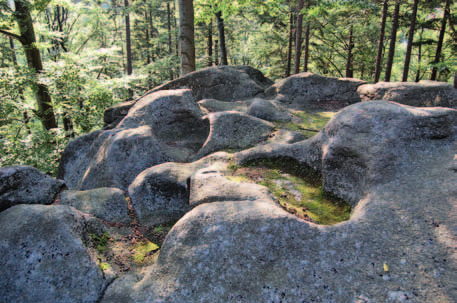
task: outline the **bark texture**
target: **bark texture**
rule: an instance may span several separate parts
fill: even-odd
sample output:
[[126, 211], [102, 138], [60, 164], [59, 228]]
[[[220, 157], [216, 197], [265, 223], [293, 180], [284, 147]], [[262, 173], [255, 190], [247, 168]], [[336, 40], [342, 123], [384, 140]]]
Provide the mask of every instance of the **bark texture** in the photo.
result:
[[195, 71], [195, 54], [194, 31], [194, 17], [193, 0], [178, 0], [179, 9], [180, 29], [179, 39], [180, 43], [181, 53], [181, 76], [189, 73]]

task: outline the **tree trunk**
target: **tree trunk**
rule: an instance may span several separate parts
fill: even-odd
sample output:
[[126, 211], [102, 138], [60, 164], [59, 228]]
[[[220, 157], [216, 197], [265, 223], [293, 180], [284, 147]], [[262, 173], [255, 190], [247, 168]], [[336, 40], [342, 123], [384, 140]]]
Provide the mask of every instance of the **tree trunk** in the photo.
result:
[[454, 73], [453, 82], [453, 86], [456, 90], [457, 88], [457, 72]]
[[145, 28], [146, 48], [147, 62], [145, 63], [150, 64], [151, 62], [150, 43], [149, 29], [148, 16], [148, 9], [145, 9], [144, 15], [145, 19]]
[[[41, 73], [43, 69], [40, 52], [36, 45], [35, 33], [31, 16], [29, 9], [26, 3], [20, 0], [14, 0], [16, 10], [15, 17], [19, 27], [20, 33], [20, 41], [23, 45], [29, 68], [35, 70], [37, 75]], [[47, 86], [43, 84], [37, 83], [37, 87], [36, 97], [38, 108], [37, 113], [45, 129], [57, 128], [57, 122], [55, 118], [51, 97]]]
[[12, 37], [9, 37], [9, 39], [10, 47], [12, 51], [12, 56], [13, 64], [16, 68], [18, 65], [17, 58], [16, 54], [15, 49], [14, 41]]
[[[308, 72], [309, 53], [309, 49], [310, 31], [310, 25], [308, 21], [306, 24], [305, 30], [304, 56], [304, 72]], [[306, 8], [309, 8], [310, 6], [310, 0], [307, 0]]]
[[179, 9], [180, 27], [180, 32], [179, 37], [181, 52], [181, 74], [182, 76], [188, 73], [195, 71], [195, 55], [194, 32], [194, 17], [193, 0], [178, 0]]
[[422, 43], [423, 27], [421, 27], [420, 38], [418, 48], [418, 64], [416, 74], [415, 82], [419, 82], [420, 80], [421, 65], [422, 49]]
[[386, 22], [388, 11], [388, 0], [384, 0], [384, 1], [381, 24], [380, 33], [379, 37], [377, 55], [376, 62], [374, 79], [374, 83], [377, 83], [379, 80], [381, 72], [381, 67], [383, 48]]
[[212, 38], [213, 34], [212, 29], [212, 20], [211, 18], [209, 25], [208, 31], [208, 35], [207, 39], [208, 39], [207, 43], [208, 57], [208, 64], [207, 64], [209, 67], [213, 65], [213, 57], [212, 59], [213, 53], [213, 49], [212, 51], [213, 45]]
[[304, 0], [299, 0], [298, 3], [298, 8], [297, 6], [298, 13], [296, 25], [296, 40], [295, 47], [294, 68], [294, 74], [298, 74], [300, 71], [300, 60], [302, 41], [302, 28], [303, 16], [301, 12], [303, 8], [304, 4]]
[[415, 31], [416, 17], [419, 0], [414, 0], [411, 18], [411, 22], [409, 31], [407, 48], [406, 50], [404, 67], [402, 80], [403, 82], [407, 82], [409, 69], [411, 54], [414, 35]]
[[218, 44], [218, 40], [215, 40], [215, 48], [214, 46], [215, 52], [215, 64], [216, 66], [219, 65], [219, 59], [218, 50], [219, 52]]
[[221, 65], [228, 65], [227, 54], [226, 46], [225, 41], [225, 37], [224, 20], [223, 20], [221, 11], [220, 11], [215, 14], [216, 16], [218, 29], [219, 35], [220, 47]]
[[[437, 65], [440, 61], [442, 47], [444, 39], [445, 32], [447, 19], [450, 13], [450, 4], [451, 0], [446, 0], [445, 8], [440, 31], [437, 47], [435, 57], [433, 64]], [[436, 80], [437, 72], [438, 69], [435, 65], [432, 70], [432, 72], [430, 80]]]
[[351, 23], [350, 29], [348, 45], [347, 59], [346, 68], [346, 77], [348, 78], [352, 78], [353, 76], [352, 56], [352, 50], [354, 46], [353, 39], [353, 26]]
[[132, 55], [131, 44], [131, 37], [130, 22], [130, 18], [128, 10], [129, 8], [129, 2], [128, 0], [124, 0], [124, 4], [126, 12], [125, 15], [126, 38], [126, 42], [127, 62], [127, 74], [130, 75], [133, 73]]
[[289, 77], [291, 73], [291, 67], [292, 51], [293, 45], [292, 47], [293, 39], [293, 15], [291, 10], [290, 14], [289, 29], [289, 36], [288, 55], [286, 69], [285, 77]]
[[388, 59], [386, 67], [386, 72], [384, 81], [389, 83], [391, 76], [391, 74], [393, 63], [395, 52], [396, 37], [397, 33], [398, 25], [399, 14], [400, 4], [400, 0], [396, 0], [392, 23], [392, 27], [390, 39], [390, 44], [389, 48]]
[[[167, 18], [168, 36], [168, 52], [171, 57], [172, 54], [172, 43], [171, 24], [171, 13], [170, 4], [171, 3], [167, 2]], [[173, 80], [173, 69], [170, 68], [169, 73], [170, 80]]]

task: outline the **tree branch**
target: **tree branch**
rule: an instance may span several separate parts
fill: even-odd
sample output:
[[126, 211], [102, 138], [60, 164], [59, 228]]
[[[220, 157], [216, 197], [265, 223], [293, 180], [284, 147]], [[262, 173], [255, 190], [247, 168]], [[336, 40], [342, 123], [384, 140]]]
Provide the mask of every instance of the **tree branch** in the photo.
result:
[[10, 31], [0, 29], [0, 33], [2, 33], [7, 36], [8, 36], [17, 40], [22, 44], [24, 44], [25, 43], [24, 39], [20, 36], [11, 32], [8, 32]]

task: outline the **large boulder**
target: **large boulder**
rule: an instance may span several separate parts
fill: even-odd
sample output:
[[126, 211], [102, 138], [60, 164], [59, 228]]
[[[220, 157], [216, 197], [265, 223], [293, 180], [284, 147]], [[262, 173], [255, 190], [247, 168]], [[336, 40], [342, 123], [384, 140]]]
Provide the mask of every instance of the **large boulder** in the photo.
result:
[[53, 203], [56, 196], [65, 185], [65, 184], [62, 180], [58, 180], [48, 176], [35, 168], [27, 166], [15, 166], [11, 167], [0, 168], [0, 212], [12, 206], [19, 204], [43, 204], [47, 205]]
[[388, 102], [367, 102], [348, 107], [335, 116], [318, 136], [303, 142], [292, 144], [273, 144], [237, 154], [236, 158], [239, 163], [249, 159], [265, 157], [291, 157], [321, 171], [326, 189], [349, 200], [354, 207], [350, 220], [333, 226], [322, 226], [307, 222], [289, 214], [270, 201], [247, 201], [206, 203], [193, 209], [176, 224], [168, 235], [155, 264], [144, 270], [142, 276], [127, 275], [116, 281], [108, 288], [102, 302], [365, 302], [453, 302], [457, 296], [457, 261], [455, 257], [457, 219], [453, 210], [457, 207], [455, 185], [457, 181], [455, 153], [457, 146], [457, 111], [442, 108], [419, 109]]
[[172, 162], [166, 163], [149, 168], [138, 175], [129, 187], [129, 195], [131, 199], [133, 208], [140, 223], [144, 225], [155, 225], [167, 222], [173, 220], [177, 220], [190, 210], [189, 200], [190, 190], [190, 177], [197, 171], [204, 168], [211, 167], [214, 169], [225, 169], [229, 161], [229, 155], [224, 152], [218, 152], [191, 163], [176, 163]]
[[421, 109], [384, 101], [374, 101], [352, 105], [342, 110], [333, 117], [320, 133], [311, 139], [293, 144], [280, 144], [274, 143], [243, 151], [234, 156], [236, 163], [240, 165], [249, 161], [264, 158], [279, 158], [283, 157], [292, 158], [306, 166], [316, 170], [321, 173], [325, 190], [345, 199], [353, 205], [363, 198], [367, 190], [367, 186], [379, 180], [387, 180], [395, 171], [392, 167], [403, 167], [409, 162], [404, 146], [416, 141], [440, 139], [451, 136], [454, 132], [455, 119], [457, 115], [456, 111], [443, 108]]
[[129, 110], [129, 114], [113, 130], [99, 131], [78, 138], [71, 142], [65, 150], [62, 156], [58, 175], [66, 181], [69, 189], [84, 190], [102, 187], [114, 187], [126, 190], [135, 177], [144, 170], [155, 165], [170, 161], [184, 162], [201, 148], [208, 136], [209, 126], [206, 121], [202, 119], [203, 114], [192, 95], [190, 90], [167, 90], [148, 95], [138, 102]]
[[374, 84], [369, 84], [363, 85], [358, 88], [358, 92], [362, 100], [362, 101], [383, 100], [392, 101], [407, 105], [421, 107], [432, 107], [436, 106], [451, 107], [457, 107], [457, 90], [452, 87], [452, 85], [446, 83], [434, 81], [422, 81], [418, 83], [400, 82], [381, 82]]
[[0, 213], [0, 224], [1, 228], [0, 239], [0, 297], [2, 302], [47, 302], [52, 303], [75, 302], [96, 302], [100, 297], [109, 281], [105, 280], [94, 255], [87, 246], [90, 240], [83, 214], [70, 207], [65, 206], [19, 205]]
[[216, 151], [227, 149], [232, 149], [247, 148], [254, 144], [264, 140], [268, 138], [274, 128], [274, 124], [236, 111], [228, 111], [224, 112], [209, 113], [205, 118], [205, 119], [209, 120], [210, 130], [208, 138], [196, 155], [197, 159]]
[[59, 205], [68, 205], [73, 207], [84, 213], [90, 214], [97, 218], [110, 222], [127, 224], [131, 221], [128, 215], [128, 206], [127, 201], [122, 190], [115, 188], [99, 188], [85, 191], [64, 191], [60, 194]]
[[266, 95], [287, 106], [296, 109], [340, 109], [348, 105], [362, 101], [357, 92], [358, 87], [366, 83], [365, 81], [351, 78], [343, 78], [327, 77], [307, 72], [304, 72], [279, 81], [266, 90]]
[[263, 94], [264, 90], [274, 83], [266, 77], [258, 70], [248, 66], [216, 66], [202, 69], [185, 75], [184, 76], [166, 83], [153, 89], [145, 95], [162, 90], [178, 89], [185, 88], [191, 89], [194, 96], [197, 101], [204, 99], [212, 98], [223, 101], [234, 101], [248, 99]]

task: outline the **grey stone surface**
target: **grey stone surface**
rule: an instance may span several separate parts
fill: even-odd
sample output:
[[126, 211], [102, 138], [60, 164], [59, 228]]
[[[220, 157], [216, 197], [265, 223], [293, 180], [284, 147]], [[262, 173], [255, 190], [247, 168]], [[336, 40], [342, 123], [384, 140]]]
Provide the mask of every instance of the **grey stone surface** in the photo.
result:
[[150, 267], [137, 279], [127, 275], [113, 283], [108, 289], [102, 302], [391, 302], [408, 301], [415, 302], [454, 302], [457, 297], [457, 218], [454, 211], [457, 206], [455, 185], [457, 181], [455, 153], [457, 149], [456, 111], [442, 108], [419, 109], [386, 102], [367, 102], [348, 107], [336, 115], [317, 137], [294, 144], [274, 144], [239, 153], [235, 157], [241, 162], [251, 157], [285, 156], [294, 158], [321, 171], [326, 189], [349, 200], [353, 206], [353, 212], [349, 221], [330, 226], [322, 226], [304, 221], [286, 212], [270, 201], [247, 201], [206, 203], [195, 208], [184, 216], [169, 233], [156, 263]]
[[95, 256], [83, 245], [89, 241], [87, 233], [85, 220], [83, 214], [67, 206], [19, 205], [0, 213], [0, 224], [1, 228], [0, 239], [0, 302], [47, 302], [52, 303], [75, 302], [97, 302], [108, 282], [103, 279], [102, 273], [97, 264]]
[[248, 109], [249, 103], [250, 105], [249, 101], [221, 101], [214, 99], [204, 99], [200, 101], [197, 103], [207, 111], [207, 113], [211, 112], [230, 111], [237, 111], [242, 113], [246, 113]]
[[155, 165], [170, 161], [185, 162], [199, 150], [207, 138], [210, 126], [202, 118], [202, 113], [189, 90], [169, 90], [151, 94], [136, 103], [130, 110], [128, 114], [115, 129], [95, 132], [72, 141], [64, 151], [59, 169], [59, 176], [68, 182], [68, 188], [76, 190], [84, 190], [102, 187], [114, 187], [126, 190], [135, 177], [144, 170]]
[[218, 152], [203, 158], [198, 161], [191, 163], [176, 163], [172, 162], [166, 163], [152, 167], [142, 172], [132, 183], [129, 188], [129, 195], [132, 201], [132, 205], [141, 224], [146, 225], [156, 225], [181, 218], [186, 212], [190, 210], [189, 199], [190, 188], [188, 182], [190, 176], [200, 169], [207, 167], [212, 167], [215, 169], [224, 169], [227, 165], [229, 161], [229, 155], [224, 152]]
[[198, 104], [202, 107], [208, 112], [236, 111], [250, 115], [264, 120], [271, 121], [291, 121], [291, 114], [282, 105], [277, 102], [260, 98], [254, 98], [249, 100], [228, 102], [229, 101], [221, 101], [213, 99], [205, 99], [198, 102]]
[[391, 102], [381, 101], [372, 101], [353, 105], [344, 109], [335, 115], [318, 135], [308, 140], [292, 144], [282, 144], [274, 143], [238, 153], [234, 157], [236, 164], [242, 164], [253, 159], [285, 157], [292, 158], [305, 165], [321, 172], [325, 189], [353, 204], [357, 203], [367, 191], [367, 186], [378, 180], [385, 180], [397, 170], [402, 170], [408, 161], [408, 155], [404, 151], [404, 146], [422, 140], [436, 140], [445, 138], [454, 134], [456, 111], [443, 108], [423, 109], [406, 106]]
[[0, 168], [0, 212], [12, 206], [19, 204], [49, 204], [53, 203], [56, 196], [64, 186], [65, 184], [62, 180], [58, 180], [48, 176], [35, 168], [27, 166], [14, 166], [8, 167]]
[[265, 120], [270, 121], [291, 121], [291, 114], [279, 104], [271, 100], [267, 100], [259, 98], [252, 99], [246, 114]]
[[73, 207], [84, 213], [90, 214], [100, 219], [114, 223], [122, 223], [127, 224], [131, 221], [128, 215], [128, 206], [127, 201], [122, 190], [115, 188], [97, 188], [92, 190], [82, 191], [63, 191], [60, 195], [60, 205], [68, 205]]
[[248, 66], [216, 66], [199, 70], [188, 74], [178, 79], [171, 81], [153, 89], [147, 93], [143, 98], [149, 94], [155, 92], [162, 90], [178, 89], [185, 88], [191, 89], [194, 96], [197, 101], [204, 99], [215, 99], [223, 101], [234, 101], [248, 99], [263, 94], [264, 90], [274, 83], [267, 78], [258, 70]]
[[108, 108], [104, 111], [104, 124], [105, 129], [111, 129], [117, 126], [117, 125], [128, 113], [131, 107], [135, 104], [135, 100], [129, 100], [112, 106]]
[[451, 107], [457, 107], [457, 90], [452, 87], [452, 85], [443, 82], [431, 81], [422, 81], [418, 83], [398, 82], [381, 82], [374, 84], [368, 84], [360, 86], [358, 89], [362, 101], [381, 100], [392, 101], [407, 105], [421, 107], [432, 107], [436, 106]]
[[359, 94], [357, 92], [357, 88], [367, 82], [361, 80], [350, 78], [342, 78], [326, 77], [316, 74], [304, 72], [279, 81], [266, 90], [266, 95], [281, 103], [286, 106], [296, 109], [303, 109], [307, 108], [316, 109], [340, 109], [348, 105], [356, 103], [361, 101]]
[[274, 198], [266, 187], [251, 183], [241, 183], [228, 180], [222, 173], [212, 167], [204, 168], [198, 171], [190, 177], [190, 186], [189, 203], [191, 207], [194, 207], [204, 203], [227, 201], [253, 201], [257, 200], [270, 201], [274, 202]]
[[270, 134], [274, 126], [272, 123], [244, 114], [234, 111], [211, 113], [205, 117], [209, 120], [210, 128], [209, 136], [206, 141], [196, 155], [197, 159], [216, 151], [227, 149], [246, 148], [267, 138]]

